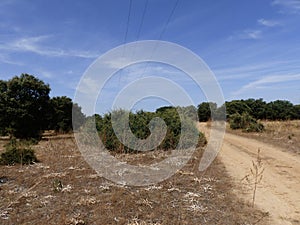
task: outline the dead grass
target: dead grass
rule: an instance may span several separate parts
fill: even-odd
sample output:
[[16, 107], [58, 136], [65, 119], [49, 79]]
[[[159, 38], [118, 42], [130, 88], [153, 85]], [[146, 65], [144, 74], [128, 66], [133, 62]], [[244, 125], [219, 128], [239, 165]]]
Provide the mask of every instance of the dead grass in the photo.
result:
[[261, 133], [246, 133], [239, 131], [235, 131], [228, 129], [226, 129], [230, 132], [244, 136], [249, 137], [251, 137], [273, 145], [281, 147], [286, 150], [297, 154], [300, 154], [300, 120], [294, 120], [290, 121], [261, 121], [265, 127], [265, 131]]
[[[153, 186], [145, 187], [134, 187], [118, 185], [98, 176], [83, 159], [75, 144], [74, 139], [50, 139], [41, 141], [39, 145], [35, 147], [37, 157], [41, 163], [21, 167], [17, 166], [0, 166], [0, 177], [8, 177], [7, 183], [0, 184], [0, 224], [103, 224], [130, 224], [134, 225], [183, 224], [254, 224], [262, 218], [264, 214], [238, 199], [232, 193], [232, 184], [222, 164], [216, 160], [205, 173], [200, 173], [197, 169], [201, 154], [201, 149], [197, 151], [186, 166], [169, 179]], [[148, 164], [166, 157], [167, 152], [150, 152], [137, 155], [117, 155], [121, 160], [137, 164]], [[53, 182], [56, 180], [60, 181], [62, 186], [61, 190], [53, 191]], [[266, 224], [266, 219], [262, 219], [258, 224]]]

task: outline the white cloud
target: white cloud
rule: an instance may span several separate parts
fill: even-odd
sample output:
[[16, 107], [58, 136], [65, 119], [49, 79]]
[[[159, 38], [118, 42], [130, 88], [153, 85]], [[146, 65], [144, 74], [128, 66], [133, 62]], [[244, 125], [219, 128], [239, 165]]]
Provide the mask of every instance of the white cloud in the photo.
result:
[[281, 25], [281, 23], [277, 21], [272, 20], [268, 20], [261, 18], [263, 19], [259, 19], [257, 22], [262, 25], [265, 26], [269, 27], [273, 27]]
[[23, 66], [24, 64], [17, 61], [12, 60], [10, 59], [6, 56], [0, 53], [0, 63], [9, 64], [14, 65]]
[[217, 76], [219, 80], [232, 80], [243, 79], [243, 78], [256, 76], [263, 73], [265, 74], [280, 73], [295, 72], [299, 71], [299, 65], [300, 61], [298, 60], [279, 60], [275, 61], [265, 61], [258, 63], [246, 65], [243, 65], [229, 66], [213, 69], [213, 71]]
[[251, 39], [256, 40], [261, 38], [262, 36], [262, 31], [260, 30], [250, 30], [246, 29], [248, 30], [244, 30], [240, 32], [238, 32], [235, 34], [229, 37], [229, 40], [246, 39]]
[[293, 81], [300, 81], [300, 74], [294, 74], [292, 75], [273, 75], [261, 78], [261, 79], [251, 82], [246, 85], [245, 85], [240, 89], [237, 91], [233, 94], [237, 96], [245, 92], [250, 90], [252, 91], [256, 89], [263, 88], [268, 88], [270, 84], [280, 83], [284, 82]]
[[26, 38], [22, 38], [6, 43], [4, 43], [0, 44], [0, 49], [8, 51], [30, 52], [41, 55], [45, 56], [56, 57], [70, 57], [91, 58], [95, 58], [99, 55], [88, 51], [84, 51], [72, 50], [68, 51], [61, 49], [49, 47], [42, 47], [43, 44], [42, 43], [49, 39], [52, 36], [46, 35], [42, 35], [44, 36], [39, 36]]
[[300, 12], [300, 1], [298, 0], [274, 0], [272, 3], [272, 5], [277, 5], [282, 7], [290, 12], [294, 13], [299, 12]]
[[257, 39], [261, 38], [261, 31], [259, 30], [246, 30], [245, 32], [244, 30], [244, 35], [241, 36], [244, 37], [246, 39]]
[[76, 87], [80, 89], [76, 90], [82, 93], [85, 94], [92, 96], [97, 96], [99, 91], [99, 83], [97, 79], [94, 79], [89, 77], [85, 77], [79, 82], [81, 82], [79, 87]]
[[121, 57], [108, 60], [103, 63], [108, 66], [110, 68], [115, 69], [119, 69], [123, 68], [123, 67], [131, 64], [132, 63], [130, 59], [129, 58], [124, 56], [125, 57]]
[[39, 70], [39, 74], [43, 77], [46, 78], [54, 78], [55, 76], [52, 72], [44, 70]]

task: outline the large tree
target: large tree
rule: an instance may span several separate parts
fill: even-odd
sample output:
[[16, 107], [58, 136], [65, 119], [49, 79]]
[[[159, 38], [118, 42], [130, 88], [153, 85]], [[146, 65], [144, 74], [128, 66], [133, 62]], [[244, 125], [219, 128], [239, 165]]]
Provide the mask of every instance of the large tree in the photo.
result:
[[15, 137], [24, 139], [31, 138], [36, 138], [40, 137], [42, 131], [46, 125], [46, 121], [44, 116], [48, 110], [49, 104], [48, 106], [50, 88], [49, 85], [31, 75], [23, 74], [20, 77], [16, 76], [9, 80], [0, 82], [0, 104], [1, 110], [0, 129], [5, 133]]
[[200, 122], [205, 122], [212, 119], [213, 115], [216, 115], [217, 111], [217, 105], [216, 103], [208, 102], [204, 102], [198, 105], [198, 118]]
[[[84, 121], [85, 117], [83, 113], [81, 112], [81, 108], [76, 104], [73, 103], [71, 99], [65, 96], [60, 96], [62, 97], [55, 97], [50, 100], [50, 109], [49, 116], [48, 121], [49, 119], [49, 125], [48, 129], [52, 129], [58, 132], [68, 132], [72, 130], [73, 130], [73, 125], [76, 126], [74, 128], [79, 128], [82, 124]], [[76, 120], [74, 120], [74, 124], [73, 124], [72, 123], [72, 111], [73, 109], [73, 114], [76, 118]]]

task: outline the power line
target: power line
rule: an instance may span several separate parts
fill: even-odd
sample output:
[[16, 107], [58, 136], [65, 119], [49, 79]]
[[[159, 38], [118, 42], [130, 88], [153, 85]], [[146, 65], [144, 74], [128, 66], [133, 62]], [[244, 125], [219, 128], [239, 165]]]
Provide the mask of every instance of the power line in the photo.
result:
[[147, 10], [148, 4], [148, 0], [146, 0], [146, 2], [143, 10], [142, 17], [140, 25], [138, 29], [137, 38], [137, 40], [139, 40], [141, 29], [143, 25], [145, 16]]
[[[129, 7], [127, 19], [126, 29], [124, 37], [124, 43], [123, 41], [124, 46], [123, 48], [122, 57], [124, 56], [125, 52], [125, 44], [127, 43], [127, 39], [129, 27], [130, 17], [131, 17], [132, 5], [132, 0], [130, 0], [129, 3]], [[119, 74], [118, 86], [120, 85], [121, 77], [121, 76], [123, 72], [121, 70], [120, 76]]]
[[[158, 40], [161, 40], [163, 36], [166, 31], [169, 24], [174, 14], [179, 2], [179, 0], [176, 0], [176, 1], [173, 8], [172, 9], [162, 30], [159, 36]], [[149, 62], [146, 62], [145, 68], [142, 74], [141, 73], [141, 77], [143, 77], [149, 65]], [[156, 50], [158, 46], [158, 44], [156, 43], [152, 51], [152, 55], [151, 53], [152, 56]]]
[[127, 20], [126, 30], [124, 40], [124, 44], [126, 44], [127, 40], [128, 32], [129, 28], [129, 24], [132, 8], [132, 0], [130, 0], [129, 5], [129, 10]]
[[161, 34], [159, 36], [158, 40], [162, 40], [161, 39], [163, 36], [167, 28], [167, 26], [168, 26], [175, 11], [178, 5], [179, 1], [180, 0], [177, 0], [175, 3], [175, 4], [170, 14], [164, 27], [162, 30]]

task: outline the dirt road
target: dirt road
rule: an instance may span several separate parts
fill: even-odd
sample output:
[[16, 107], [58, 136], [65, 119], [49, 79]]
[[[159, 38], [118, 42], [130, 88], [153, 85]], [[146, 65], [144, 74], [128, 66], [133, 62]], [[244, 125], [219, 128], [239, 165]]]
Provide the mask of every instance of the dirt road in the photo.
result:
[[[224, 164], [227, 171], [236, 183], [236, 189], [234, 192], [251, 203], [252, 199], [252, 191], [245, 181], [241, 181], [250, 171], [252, 165], [252, 161], [256, 159], [258, 147], [261, 151], [260, 156], [261, 156], [264, 169], [262, 183], [258, 186], [256, 196], [255, 205], [264, 211], [269, 212], [270, 216], [271, 224], [282, 224], [286, 225], [291, 224], [300, 224], [300, 157], [277, 147], [252, 139], [239, 136], [234, 134], [226, 133], [223, 142], [222, 148], [218, 156]], [[200, 124], [199, 128], [207, 134], [209, 131], [205, 124]]]

